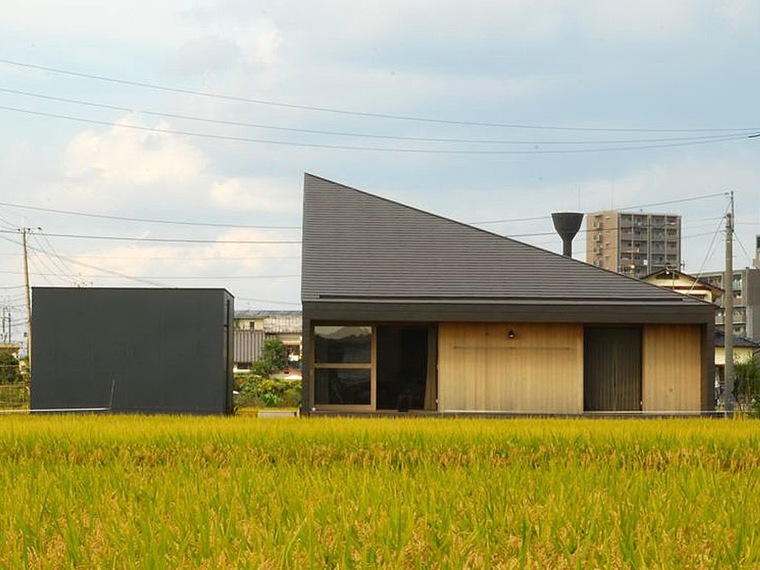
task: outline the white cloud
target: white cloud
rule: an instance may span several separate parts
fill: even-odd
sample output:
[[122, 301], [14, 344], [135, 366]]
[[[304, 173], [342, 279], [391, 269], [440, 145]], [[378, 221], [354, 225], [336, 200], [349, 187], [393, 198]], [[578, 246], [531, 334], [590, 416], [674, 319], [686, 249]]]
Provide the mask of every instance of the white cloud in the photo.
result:
[[[205, 168], [206, 162], [201, 152], [177, 135], [153, 131], [139, 130], [153, 128], [131, 115], [119, 120], [104, 134], [89, 129], [76, 137], [70, 143], [66, 152], [66, 176], [70, 179], [88, 179], [95, 177], [105, 182], [139, 186], [161, 183], [186, 183], [196, 178]], [[158, 130], [171, 128], [167, 123], [160, 123], [154, 126]]]
[[258, 230], [245, 228], [234, 228], [220, 234], [216, 243], [205, 248], [205, 255], [222, 260], [234, 260], [236, 266], [243, 268], [248, 271], [254, 270], [272, 273], [276, 273], [275, 267], [289, 267], [291, 272], [299, 273], [300, 269], [300, 236], [296, 234], [283, 232]]
[[236, 41], [216, 36], [207, 35], [189, 40], [183, 44], [169, 62], [168, 67], [171, 72], [182, 75], [189, 75], [209, 73], [230, 68], [234, 65], [241, 55], [240, 48]]
[[158, 2], [151, 0], [111, 0], [104, 2], [93, 0], [62, 2], [51, 2], [47, 0], [25, 0], [3, 3], [2, 27], [17, 30], [32, 30], [49, 38], [64, 37], [80, 39], [86, 36], [90, 40], [109, 41], [131, 39], [151, 46], [171, 44], [185, 32], [186, 23], [176, 16], [178, 9], [185, 3], [181, 0]]
[[[165, 197], [182, 195], [195, 185], [207, 166], [207, 161], [202, 152], [178, 135], [140, 130], [150, 126], [133, 116], [128, 116], [118, 120], [108, 131], [100, 132], [90, 129], [74, 137], [65, 150], [63, 161], [64, 176], [68, 192], [83, 199], [90, 199], [116, 204], [148, 197], [155, 197], [157, 192]], [[160, 129], [170, 127], [165, 123], [158, 123], [155, 128]]]
[[[300, 248], [297, 236], [288, 233], [239, 228], [219, 232], [208, 244], [169, 244], [165, 245], [137, 244], [92, 250], [75, 256], [75, 265], [81, 280], [92, 283], [97, 286], [112, 285], [116, 282], [151, 282], [158, 285], [171, 286], [221, 286], [229, 286], [233, 283], [246, 284], [246, 280], [265, 283], [273, 287], [269, 298], [277, 299], [277, 283], [266, 283], [275, 276], [284, 280], [297, 281], [300, 270]], [[125, 279], [119, 276], [128, 276], [134, 279]]]
[[242, 48], [243, 57], [252, 63], [264, 66], [271, 66], [277, 63], [280, 57], [280, 51], [283, 41], [283, 35], [281, 29], [266, 20], [260, 25], [260, 29], [253, 33], [241, 31], [238, 40]]
[[295, 193], [293, 188], [285, 186], [277, 180], [262, 177], [252, 178], [232, 178], [212, 183], [209, 193], [210, 198], [218, 205], [231, 210], [259, 212], [292, 212], [300, 207], [300, 196]]

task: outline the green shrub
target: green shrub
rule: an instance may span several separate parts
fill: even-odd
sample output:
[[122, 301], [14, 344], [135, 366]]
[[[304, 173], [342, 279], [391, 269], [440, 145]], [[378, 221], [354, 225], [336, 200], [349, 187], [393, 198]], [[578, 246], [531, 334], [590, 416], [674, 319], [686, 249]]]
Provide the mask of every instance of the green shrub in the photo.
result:
[[273, 407], [277, 406], [290, 407], [296, 407], [300, 406], [302, 389], [300, 380], [292, 380], [266, 377], [256, 374], [250, 374], [240, 378], [236, 407]]
[[279, 404], [283, 407], [300, 407], [302, 400], [302, 385], [300, 381], [292, 381], [292, 386], [286, 389], [283, 393]]
[[251, 371], [255, 374], [267, 377], [286, 368], [288, 364], [288, 353], [281, 340], [276, 338], [265, 340], [260, 357], [251, 364]]

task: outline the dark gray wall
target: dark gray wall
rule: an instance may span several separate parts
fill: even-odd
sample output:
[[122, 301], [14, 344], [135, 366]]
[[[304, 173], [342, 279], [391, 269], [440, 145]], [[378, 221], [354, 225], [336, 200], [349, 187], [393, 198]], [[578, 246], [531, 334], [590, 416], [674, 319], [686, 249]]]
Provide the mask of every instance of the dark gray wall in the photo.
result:
[[34, 288], [32, 310], [32, 366], [31, 409], [107, 407], [111, 404], [114, 411], [145, 413], [186, 413], [205, 414], [228, 413], [232, 412], [232, 328], [234, 309], [233, 297], [224, 289]]

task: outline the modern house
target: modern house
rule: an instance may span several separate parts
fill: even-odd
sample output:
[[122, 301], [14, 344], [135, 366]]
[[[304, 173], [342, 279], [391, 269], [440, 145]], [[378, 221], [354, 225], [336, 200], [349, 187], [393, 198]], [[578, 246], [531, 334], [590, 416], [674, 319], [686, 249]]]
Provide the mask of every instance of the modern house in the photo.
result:
[[714, 305], [688, 297], [470, 226], [307, 174], [304, 185], [302, 277], [304, 360], [304, 412], [415, 410], [443, 413], [490, 412], [573, 414], [596, 412], [694, 413], [713, 408], [713, 359]]
[[34, 341], [32, 357], [31, 410], [98, 408], [118, 412], [141, 413], [222, 414], [232, 412], [232, 326], [235, 299], [225, 289], [66, 288], [36, 287], [32, 289], [33, 304], [32, 329]]
[[681, 268], [681, 216], [670, 214], [635, 213], [616, 211], [600, 211], [587, 215], [586, 260], [590, 264], [626, 275], [640, 278], [646, 275], [665, 268]]

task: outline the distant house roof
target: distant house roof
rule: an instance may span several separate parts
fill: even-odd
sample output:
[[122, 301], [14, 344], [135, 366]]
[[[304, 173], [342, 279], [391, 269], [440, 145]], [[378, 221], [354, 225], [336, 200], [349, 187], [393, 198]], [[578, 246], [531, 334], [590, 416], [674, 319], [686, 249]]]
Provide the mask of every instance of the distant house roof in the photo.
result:
[[[750, 348], [755, 349], [760, 348], [760, 343], [747, 338], [735, 335], [733, 338], [733, 346], [743, 348]], [[725, 336], [722, 331], [716, 330], [715, 333], [715, 343], [714, 343], [716, 347], [725, 347]]]
[[268, 317], [301, 317], [301, 310], [235, 310], [234, 315], [234, 319], [260, 319]]
[[707, 303], [508, 238], [311, 175], [306, 174], [304, 188], [302, 279], [302, 299], [304, 303], [321, 302], [467, 303], [512, 305], [527, 304], [580, 304], [584, 306], [645, 305], [662, 305], [681, 308], [703, 308]]
[[260, 321], [264, 332], [274, 334], [300, 334], [302, 327], [302, 315], [301, 311], [291, 310], [244, 310], [240, 311], [235, 311], [235, 321], [243, 320]]
[[658, 286], [667, 288], [685, 295], [709, 295], [713, 301], [723, 296], [724, 290], [697, 277], [672, 268], [663, 268], [663, 269], [653, 272], [641, 278], [642, 280]]

